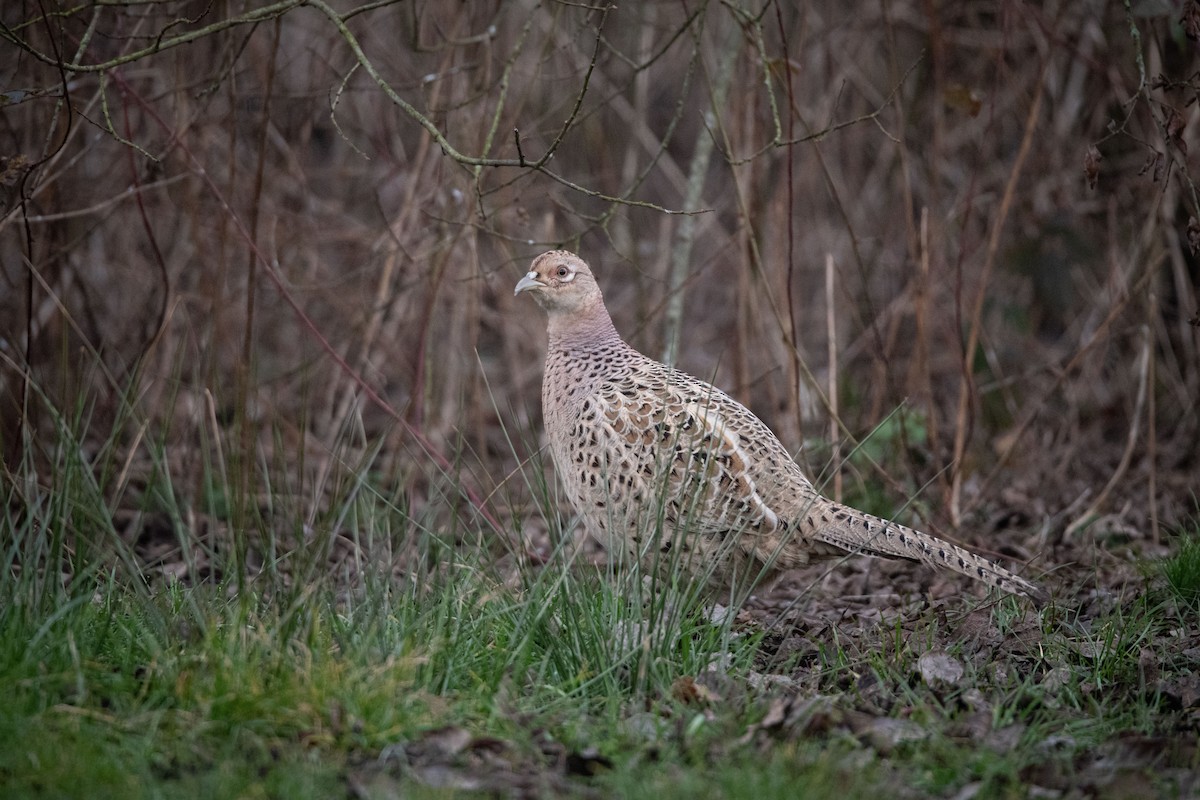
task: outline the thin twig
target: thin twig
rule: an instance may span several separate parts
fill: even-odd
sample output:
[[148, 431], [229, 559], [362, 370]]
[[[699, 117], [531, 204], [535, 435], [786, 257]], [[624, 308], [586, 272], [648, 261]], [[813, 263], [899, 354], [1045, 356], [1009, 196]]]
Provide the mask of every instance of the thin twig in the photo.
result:
[[1118, 465], [1103, 489], [1094, 499], [1085, 511], [1067, 526], [1063, 535], [1064, 540], [1069, 538], [1078, 530], [1093, 521], [1113, 490], [1122, 482], [1128, 469], [1139, 438], [1141, 421], [1146, 401], [1151, 372], [1153, 338], [1149, 325], [1143, 325], [1140, 330], [1142, 342], [1139, 356], [1138, 371], [1139, 378], [1134, 410], [1132, 416], [1125, 447]]
[[[825, 289], [828, 353], [828, 387], [830, 407], [830, 451], [836, 459], [840, 443], [839, 428], [838, 357], [835, 292], [835, 272], [833, 255], [827, 252], [825, 262]], [[835, 463], [832, 488], [833, 498], [836, 502], [841, 502], [843, 483], [842, 471]]]
[[1011, 210], [1017, 184], [1032, 146], [1039, 119], [1045, 81], [1044, 77], [1047, 64], [1042, 64], [1035, 82], [1035, 92], [1026, 120], [1025, 130], [990, 231], [984, 261], [972, 311], [968, 336], [962, 359], [962, 369], [952, 462], [955, 467], [949, 507], [952, 521], [955, 526], [961, 524], [961, 494], [964, 475], [963, 462], [969, 425], [969, 415], [974, 383], [972, 371], [981, 331], [984, 304], [991, 275], [999, 249], [1004, 225]]
[[[0, 28], [0, 38], [8, 41], [43, 63], [64, 69], [70, 73], [103, 73], [125, 64], [137, 62], [142, 59], [188, 43], [204, 39], [218, 32], [236, 27], [261, 23], [282, 15], [294, 8], [308, 4], [308, 0], [283, 0], [283, 1], [249, 11], [245, 13], [167, 38], [157, 38], [150, 46], [120, 55], [106, 61], [93, 64], [84, 64], [79, 62], [83, 52], [78, 52], [73, 62], [63, 63], [61, 59], [37, 50], [27, 41], [17, 36], [12, 30]], [[57, 41], [57, 37], [52, 37], [52, 41]]]
[[[287, 283], [275, 266], [258, 247], [240, 217], [230, 213], [230, 218], [239, 235], [254, 255], [263, 271], [274, 285], [278, 293], [303, 326], [332, 361], [363, 391], [364, 395], [400, 425], [407, 435], [411, 436], [421, 449], [446, 476], [453, 476], [456, 472], [452, 464], [420, 430], [402, 417], [382, 396], [351, 367], [306, 313], [288, 287]], [[209, 172], [181, 141], [177, 140], [201, 181], [223, 208], [231, 211], [231, 205]], [[503, 528], [474, 489], [460, 480], [459, 486], [477, 512], [498, 531]], [[138, 94], [133, 94], [148, 115], [174, 140], [176, 134], [147, 101]]]
[[[673, 365], [677, 356], [683, 316], [684, 286], [688, 275], [695, 236], [695, 217], [689, 214], [680, 222], [671, 256], [671, 267], [667, 284], [668, 299], [664, 320], [664, 347], [661, 361]], [[739, 27], [732, 25], [721, 50], [722, 56], [711, 84], [711, 115], [716, 116], [724, 112], [725, 103], [743, 38]], [[683, 203], [684, 208], [695, 208], [702, 200], [703, 189], [711, 160], [715, 139], [708, 126], [704, 126], [697, 132], [697, 140], [690, 167], [686, 194]]]

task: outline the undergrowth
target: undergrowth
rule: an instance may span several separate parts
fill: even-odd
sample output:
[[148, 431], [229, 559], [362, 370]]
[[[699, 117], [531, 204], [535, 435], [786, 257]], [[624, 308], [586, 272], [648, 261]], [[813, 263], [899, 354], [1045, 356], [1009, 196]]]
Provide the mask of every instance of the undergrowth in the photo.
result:
[[1194, 531], [1181, 537], [1178, 551], [1162, 563], [1162, 570], [1171, 591], [1180, 601], [1194, 608], [1200, 607], [1200, 531]]
[[[606, 792], [673, 797], [867, 796], [900, 779], [912, 796], [949, 795], [976, 784], [983, 796], [1007, 796], [1029, 782], [1074, 779], [1119, 736], [1155, 737], [1182, 723], [1171, 707], [1187, 691], [1167, 681], [1186, 665], [1159, 649], [1194, 625], [1171, 599], [1190, 600], [1196, 571], [1194, 539], [1163, 565], [1167, 586], [1086, 615], [1058, 605], [1038, 616], [1013, 597], [947, 619], [945, 611], [895, 615], [873, 624], [780, 628], [746, 616], [718, 616], [671, 580], [655, 583], [583, 563], [559, 523], [552, 491], [535, 459], [526, 476], [556, 545], [546, 559], [529, 559], [516, 532], [472, 529], [431, 506], [418, 511], [372, 467], [380, 445], [345, 435], [331, 467], [310, 485], [284, 486], [264, 461], [241, 460], [253, 483], [271, 487], [242, 509], [233, 508], [239, 477], [214, 445], [205, 484], [194, 500], [176, 485], [167, 451], [148, 437], [140, 444], [146, 472], [133, 481], [121, 436], [95, 437], [85, 407], [62, 415], [49, 407], [55, 444], [16, 468], [6, 481], [0, 602], [0, 782], [6, 797], [71, 796], [83, 785], [93, 797], [420, 795], [473, 787], [502, 792]], [[949, 680], [921, 672], [928, 653], [948, 659], [962, 674]], [[964, 634], [967, 617], [983, 621], [985, 633]], [[789, 636], [806, 638], [811, 648], [780, 644]], [[1172, 766], [1196, 757], [1185, 750], [1170, 756]]]

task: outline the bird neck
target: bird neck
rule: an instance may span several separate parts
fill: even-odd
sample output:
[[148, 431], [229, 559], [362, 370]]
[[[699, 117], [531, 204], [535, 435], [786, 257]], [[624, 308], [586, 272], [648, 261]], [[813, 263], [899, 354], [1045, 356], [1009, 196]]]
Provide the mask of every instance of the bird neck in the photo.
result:
[[607, 345], [622, 341], [602, 301], [598, 300], [585, 308], [566, 312], [550, 314], [548, 320], [549, 345], [553, 349], [590, 349], [600, 345]]

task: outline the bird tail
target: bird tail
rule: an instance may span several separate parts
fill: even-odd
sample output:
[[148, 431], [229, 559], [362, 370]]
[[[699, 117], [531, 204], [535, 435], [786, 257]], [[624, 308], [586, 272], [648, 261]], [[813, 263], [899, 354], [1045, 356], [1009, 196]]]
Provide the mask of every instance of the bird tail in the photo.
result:
[[836, 504], [832, 504], [829, 513], [818, 515], [821, 520], [814, 535], [817, 540], [853, 553], [900, 558], [921, 562], [937, 568], [948, 569], [996, 587], [1006, 592], [1027, 597], [1040, 609], [1049, 601], [1049, 594], [1041, 587], [985, 558], [956, 545], [922, 532]]

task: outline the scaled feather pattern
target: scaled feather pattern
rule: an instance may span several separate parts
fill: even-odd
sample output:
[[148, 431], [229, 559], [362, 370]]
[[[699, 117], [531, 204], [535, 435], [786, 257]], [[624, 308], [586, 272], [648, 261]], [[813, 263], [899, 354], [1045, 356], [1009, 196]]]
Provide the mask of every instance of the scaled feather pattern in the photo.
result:
[[936, 537], [828, 500], [817, 491], [773, 432], [743, 405], [710, 384], [639, 353], [618, 335], [589, 266], [573, 253], [555, 249], [536, 258], [514, 292], [531, 294], [547, 312], [549, 337], [542, 391], [544, 425], [555, 466], [569, 499], [590, 532], [616, 556], [632, 558], [649, 570], [677, 563], [688, 576], [705, 581], [714, 593], [740, 597], [787, 569], [851, 553], [909, 559], [963, 574], [1042, 605], [1049, 599], [1044, 589], [983, 557]]

